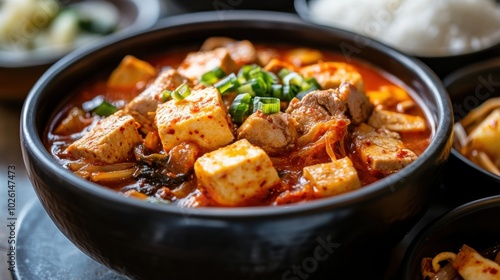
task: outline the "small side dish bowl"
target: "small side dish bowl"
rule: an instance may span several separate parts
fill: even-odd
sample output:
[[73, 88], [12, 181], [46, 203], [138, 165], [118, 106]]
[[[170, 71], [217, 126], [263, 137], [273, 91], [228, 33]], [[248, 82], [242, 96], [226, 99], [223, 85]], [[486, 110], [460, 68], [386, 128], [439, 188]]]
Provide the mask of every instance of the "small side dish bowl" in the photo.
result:
[[[231, 11], [221, 20], [217, 12], [207, 12], [169, 17], [147, 31], [104, 41], [100, 44], [74, 52], [52, 66], [34, 86], [24, 104], [21, 123], [21, 144], [25, 163], [34, 188], [46, 211], [61, 231], [79, 248], [94, 259], [114, 270], [134, 279], [198, 279], [207, 277], [221, 279], [292, 279], [296, 277], [309, 277], [330, 279], [375, 278], [384, 273], [385, 261], [391, 253], [391, 249], [413, 226], [429, 206], [429, 197], [439, 185], [443, 168], [449, 156], [452, 142], [452, 114], [449, 98], [439, 78], [423, 64], [375, 41], [366, 38], [361, 46], [358, 35], [344, 31], [310, 24], [289, 13], [254, 11]], [[345, 194], [307, 202], [280, 206], [182, 208], [175, 205], [159, 205], [119, 195], [114, 191], [83, 179], [61, 166], [44, 145], [43, 140], [49, 122], [57, 112], [54, 100], [67, 100], [69, 92], [77, 85], [103, 71], [110, 72], [127, 55], [144, 56], [162, 52], [165, 48], [199, 45], [210, 36], [221, 36], [275, 43], [297, 45], [330, 50], [368, 63], [385, 71], [391, 77], [406, 85], [425, 108], [432, 131], [429, 145], [417, 159], [401, 170], [367, 186]], [[345, 46], [358, 50], [352, 53], [345, 53]], [[363, 267], [360, 271], [360, 257]]]
[[[294, 0], [295, 11], [305, 20], [318, 24], [354, 31], [380, 41], [409, 55], [418, 58], [430, 67], [441, 79], [456, 69], [500, 54], [500, 3], [488, 1], [444, 1], [438, 5], [433, 5], [429, 0], [410, 1], [406, 2], [384, 1], [365, 2], [340, 0]], [[414, 24], [418, 21], [425, 22], [425, 24]]]
[[399, 279], [412, 280], [422, 280], [421, 265], [423, 258], [432, 258], [442, 252], [451, 252], [458, 253], [462, 246], [466, 245], [481, 253], [496, 248], [498, 253], [500, 242], [500, 223], [496, 222], [500, 214], [500, 196], [493, 196], [482, 199], [475, 200], [454, 209], [432, 222], [419, 233], [409, 247], [406, 253], [403, 261], [402, 272]]
[[[56, 2], [40, 1], [42, 6], [39, 11], [21, 13], [26, 9], [30, 9], [29, 5], [12, 3], [13, 9], [25, 16], [19, 16], [14, 20], [27, 23], [26, 27], [19, 27], [20, 30], [12, 34], [7, 29], [11, 24], [4, 19], [0, 24], [3, 24], [2, 29], [5, 34], [5, 40], [0, 37], [0, 43], [7, 45], [0, 48], [0, 85], [0, 100], [22, 102], [31, 88], [40, 77], [52, 64], [75, 48], [109, 36], [118, 36], [122, 34], [131, 33], [148, 28], [155, 24], [160, 17], [161, 7], [160, 0], [105, 0], [93, 1], [72, 0], [63, 1], [54, 8]], [[32, 44], [26, 42], [35, 40], [38, 33], [46, 34], [49, 27], [37, 27], [38, 21], [45, 24], [48, 20], [49, 11], [71, 7], [71, 5], [80, 5], [82, 11], [99, 14], [104, 11], [86, 11], [94, 5], [109, 10], [106, 16], [114, 19], [103, 19], [106, 24], [113, 24], [113, 29], [104, 30], [100, 27], [99, 32], [105, 32], [98, 37], [90, 39], [89, 35], [85, 35], [87, 39], [75, 38], [73, 46], [57, 48], [49, 42], [44, 43], [51, 36], [47, 35], [40, 40], [38, 44], [47, 46], [36, 51], [25, 49], [16, 45]], [[73, 25], [72, 19], [61, 19], [61, 28], [73, 37], [73, 33], [66, 28]], [[62, 40], [66, 43], [66, 39], [61, 38], [53, 40]], [[62, 12], [60, 16], [64, 13], [68, 14], [73, 12]], [[59, 30], [54, 32], [60, 34]], [[84, 28], [94, 28], [90, 26]], [[64, 20], [70, 22], [62, 22]]]
[[[464, 67], [456, 70], [444, 78], [443, 82], [450, 96], [453, 108], [455, 122], [459, 122], [467, 116], [472, 111], [489, 99], [500, 97], [500, 58], [493, 58]], [[458, 142], [459, 135], [455, 132], [455, 143], [451, 153], [451, 157], [445, 172], [445, 180], [451, 184], [450, 191], [469, 200], [486, 196], [500, 194], [500, 176], [486, 170], [461, 153], [458, 149], [460, 149]], [[472, 190], [470, 187], [462, 188], [463, 184], [459, 183], [471, 178], [476, 178], [479, 180], [477, 185]], [[498, 143], [499, 139], [495, 141]]]

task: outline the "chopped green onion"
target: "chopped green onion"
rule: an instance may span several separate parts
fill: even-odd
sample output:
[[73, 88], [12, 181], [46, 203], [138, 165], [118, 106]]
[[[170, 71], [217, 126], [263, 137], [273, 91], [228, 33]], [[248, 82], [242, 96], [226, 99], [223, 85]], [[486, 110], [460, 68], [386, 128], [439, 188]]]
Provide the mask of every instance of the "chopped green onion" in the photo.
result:
[[100, 116], [108, 117], [117, 111], [118, 111], [117, 107], [106, 101], [103, 101], [100, 105], [93, 110], [91, 111], [94, 113]]
[[249, 93], [253, 96], [266, 96], [267, 94], [267, 85], [263, 79], [261, 78], [252, 78], [251, 80], [237, 88], [238, 93]]
[[272, 97], [255, 97], [254, 100], [254, 105], [253, 112], [255, 112], [259, 110], [263, 113], [266, 114], [271, 114], [278, 113], [280, 110], [280, 99]]
[[171, 97], [172, 91], [168, 90], [164, 90], [161, 94], [162, 101], [164, 102], [168, 101]]
[[247, 116], [250, 111], [250, 106], [252, 98], [252, 96], [248, 93], [244, 93], [236, 96], [231, 105], [229, 109], [229, 112], [232, 118], [233, 122], [238, 123], [242, 123]]
[[231, 91], [233, 91], [237, 89], [240, 85], [238, 79], [234, 73], [232, 73], [227, 76], [216, 83], [214, 85], [219, 91], [221, 94], [225, 94]]
[[201, 82], [205, 84], [211, 85], [218, 81], [220, 79], [226, 76], [226, 73], [219, 67], [217, 67], [213, 69], [212, 70], [205, 73], [201, 76]]
[[250, 73], [255, 73], [255, 71], [260, 71], [261, 69], [261, 67], [255, 64], [250, 64], [252, 65], [246, 65], [242, 66], [242, 67], [238, 73], [238, 79], [239, 77], [241, 82], [242, 81], [244, 82], [249, 80], [252, 78], [252, 74]]
[[279, 98], [280, 100], [283, 99], [283, 85], [279, 84], [272, 84], [271, 87], [271, 93], [272, 97]]
[[280, 77], [282, 79], [286, 76], [292, 72], [290, 70], [286, 68], [282, 68], [278, 73], [278, 77]]
[[313, 78], [308, 78], [310, 79], [306, 79], [304, 83], [302, 84], [301, 89], [303, 91], [301, 91], [294, 96], [300, 100], [306, 95], [311, 92], [318, 89], [321, 89], [321, 87], [317, 81]]
[[187, 84], [183, 83], [172, 92], [171, 95], [175, 100], [182, 100], [191, 94], [191, 92]]
[[97, 114], [97, 115], [106, 117], [118, 111], [118, 108], [113, 105], [105, 100], [102, 96], [96, 96], [96, 97], [89, 101], [83, 103], [82, 105], [82, 109], [87, 112], [91, 112]]

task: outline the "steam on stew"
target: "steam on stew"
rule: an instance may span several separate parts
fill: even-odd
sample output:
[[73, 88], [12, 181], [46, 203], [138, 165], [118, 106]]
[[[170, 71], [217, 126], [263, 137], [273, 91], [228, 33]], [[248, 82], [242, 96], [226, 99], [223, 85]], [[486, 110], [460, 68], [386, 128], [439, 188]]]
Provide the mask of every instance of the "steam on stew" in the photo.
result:
[[414, 161], [428, 146], [432, 131], [422, 109], [402, 83], [380, 70], [358, 61], [347, 62], [338, 55], [326, 51], [288, 46], [258, 44], [245, 40], [237, 41], [230, 38], [214, 37], [207, 39], [199, 50], [172, 50], [147, 60], [127, 55], [110, 75], [86, 83], [53, 120], [47, 132], [47, 147], [62, 165], [81, 177], [118, 191], [124, 195], [156, 202], [172, 202], [184, 207], [278, 205], [301, 202], [337, 195], [360, 188], [397, 171]]

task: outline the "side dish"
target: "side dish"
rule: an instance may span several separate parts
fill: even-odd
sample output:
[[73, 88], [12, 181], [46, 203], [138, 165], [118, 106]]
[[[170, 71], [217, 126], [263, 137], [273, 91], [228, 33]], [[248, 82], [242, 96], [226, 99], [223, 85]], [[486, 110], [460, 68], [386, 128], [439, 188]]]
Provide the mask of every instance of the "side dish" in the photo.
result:
[[458, 253], [450, 252], [442, 252], [438, 254], [433, 258], [423, 258], [421, 266], [423, 279], [448, 280], [495, 280], [500, 279], [500, 247], [493, 247], [488, 249], [481, 253], [467, 245], [463, 245]]
[[455, 137], [454, 146], [459, 152], [476, 164], [486, 170], [496, 175], [500, 176], [500, 145], [497, 144], [500, 139], [500, 98], [496, 97], [487, 100], [479, 106], [468, 113], [465, 117], [455, 124], [454, 128], [455, 132]]
[[75, 48], [96, 40], [104, 35], [112, 33], [119, 29], [120, 14], [118, 9], [110, 2], [99, 0], [73, 2], [53, 0], [5, 0], [0, 2], [0, 51], [8, 53], [6, 55], [24, 57], [32, 53], [43, 55], [52, 55], [56, 52], [64, 53]]
[[65, 168], [86, 179], [116, 190], [124, 195], [160, 203], [174, 203], [182, 207], [279, 205], [302, 202], [349, 192], [365, 186], [400, 170], [415, 160], [428, 147], [432, 132], [422, 106], [405, 85], [383, 71], [360, 61], [347, 62], [338, 54], [318, 49], [295, 46], [259, 43], [223, 37], [210, 37], [199, 48], [169, 50], [155, 57], [141, 58], [129, 55], [108, 75], [82, 84], [72, 99], [68, 100], [47, 129], [46, 147]]
[[500, 6], [498, 1], [486, 0], [380, 0], [376, 1], [362, 0], [310, 0], [309, 4], [311, 17], [315, 22], [347, 29], [379, 40], [409, 54], [420, 56], [442, 56], [463, 54], [481, 50], [496, 44], [500, 41]]

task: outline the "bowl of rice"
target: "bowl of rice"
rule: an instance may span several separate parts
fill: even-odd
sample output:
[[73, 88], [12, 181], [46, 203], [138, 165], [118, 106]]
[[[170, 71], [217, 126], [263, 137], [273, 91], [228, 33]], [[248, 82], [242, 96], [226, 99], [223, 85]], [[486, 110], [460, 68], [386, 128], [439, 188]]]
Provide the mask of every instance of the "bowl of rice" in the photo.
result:
[[295, 10], [303, 19], [318, 24], [347, 30], [370, 37], [412, 56], [419, 58], [436, 72], [438, 76], [442, 78], [458, 67], [464, 66], [500, 54], [500, 2], [492, 0], [415, 0], [411, 1], [397, 0], [382, 0], [378, 1], [360, 0], [295, 0]]

